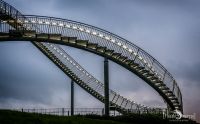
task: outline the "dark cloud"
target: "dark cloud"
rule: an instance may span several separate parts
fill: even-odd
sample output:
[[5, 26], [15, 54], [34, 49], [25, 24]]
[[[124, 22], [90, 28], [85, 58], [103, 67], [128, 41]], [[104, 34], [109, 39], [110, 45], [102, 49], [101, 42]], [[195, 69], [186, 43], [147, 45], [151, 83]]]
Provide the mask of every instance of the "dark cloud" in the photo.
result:
[[[7, 2], [11, 4], [24, 13], [51, 16], [65, 18], [97, 26], [117, 34], [140, 46], [157, 59], [169, 70], [175, 78], [183, 91], [184, 105], [185, 113], [200, 112], [197, 108], [199, 101], [198, 97], [200, 85], [199, 84], [200, 80], [199, 75], [200, 60], [198, 56], [200, 52], [199, 45], [200, 47], [200, 26], [200, 7], [199, 9], [200, 1], [198, 0], [123, 0], [125, 1], [117, 0], [94, 0], [84, 0], [86, 1], [78, 0], [36, 0], [32, 1], [22, 0], [7, 0]], [[9, 44], [8, 42], [0, 45], [0, 57], [5, 61], [0, 61], [0, 90], [0, 94], [5, 94], [0, 96], [1, 106], [5, 102], [7, 97], [15, 99], [21, 99], [25, 101], [30, 99], [34, 102], [46, 104], [47, 101], [56, 106], [62, 106], [69, 100], [68, 96], [69, 92], [69, 79], [54, 65], [30, 44], [26, 44], [23, 47], [23, 43], [18, 46], [18, 43]], [[131, 99], [147, 104], [158, 104], [162, 106], [160, 97], [145, 83], [128, 71], [118, 65], [111, 63], [111, 85], [113, 89], [121, 93]], [[71, 55], [85, 68], [101, 81], [103, 81], [103, 70], [102, 66], [103, 62], [103, 58], [94, 55], [86, 52], [68, 47], [63, 47]], [[82, 96], [77, 95], [76, 102], [82, 104], [83, 107], [87, 105], [81, 102], [81, 97], [87, 98], [91, 96], [77, 88], [77, 94], [81, 94]], [[91, 97], [91, 106], [93, 102], [99, 106], [102, 106]], [[19, 82], [17, 87], [14, 82]], [[35, 94], [34, 89], [39, 89]], [[68, 87], [68, 88], [65, 92], [64, 87]], [[58, 84], [54, 82], [59, 82]]]
[[178, 67], [176, 72], [177, 72], [179, 78], [192, 82], [199, 84], [200, 87], [200, 62], [198, 63], [196, 63], [188, 65], [187, 64], [185, 65], [177, 65], [177, 67]]

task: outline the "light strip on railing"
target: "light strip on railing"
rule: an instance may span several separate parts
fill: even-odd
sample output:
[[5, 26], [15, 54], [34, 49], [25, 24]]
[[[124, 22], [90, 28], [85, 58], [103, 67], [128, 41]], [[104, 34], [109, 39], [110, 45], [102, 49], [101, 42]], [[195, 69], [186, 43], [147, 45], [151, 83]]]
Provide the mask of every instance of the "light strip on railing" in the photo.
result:
[[[98, 36], [102, 38], [104, 37], [105, 39], [117, 44], [118, 46], [122, 46], [125, 50], [129, 50], [127, 51], [131, 53], [133, 52], [133, 50], [124, 45], [121, 44], [123, 43], [118, 42], [116, 43], [114, 39], [107, 37], [109, 36], [104, 36], [103, 34], [99, 33], [98, 33], [94, 31], [91, 33], [91, 32], [89, 29], [79, 28], [77, 26], [73, 26], [66, 24], [68, 25], [65, 25], [67, 27], [67, 28], [71, 28], [71, 27], [76, 30], [85, 31], [86, 33], [90, 33], [93, 35]], [[58, 23], [52, 22], [52, 25], [65, 26], [63, 25], [65, 24], [61, 23]], [[141, 56], [137, 57], [141, 60], [143, 59]], [[51, 23], [49, 22], [44, 23], [49, 25]], [[42, 24], [42, 22], [40, 21], [37, 22], [40, 24]], [[27, 19], [26, 21], [25, 19], [25, 23], [28, 23]], [[137, 54], [138, 53], [134, 53], [135, 57]], [[144, 61], [145, 64], [148, 62]], [[100, 35], [97, 35], [98, 34]]]

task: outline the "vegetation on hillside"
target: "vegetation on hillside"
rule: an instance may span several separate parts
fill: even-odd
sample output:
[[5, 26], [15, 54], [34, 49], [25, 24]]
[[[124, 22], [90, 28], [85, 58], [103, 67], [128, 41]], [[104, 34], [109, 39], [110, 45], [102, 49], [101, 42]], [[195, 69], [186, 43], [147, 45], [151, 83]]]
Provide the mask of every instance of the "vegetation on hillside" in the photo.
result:
[[108, 117], [95, 115], [88, 115], [80, 116], [82, 115], [70, 116], [62, 116], [46, 115], [29, 113], [25, 113], [21, 112], [6, 110], [0, 110], [0, 124], [139, 124], [148, 123], [152, 124], [159, 123], [166, 124], [164, 123], [179, 124], [177, 123], [186, 124], [195, 124], [195, 122], [186, 120], [180, 121], [170, 121], [166, 119], [162, 119], [162, 116], [160, 115], [151, 115], [147, 114], [141, 115], [133, 114], [125, 116]]

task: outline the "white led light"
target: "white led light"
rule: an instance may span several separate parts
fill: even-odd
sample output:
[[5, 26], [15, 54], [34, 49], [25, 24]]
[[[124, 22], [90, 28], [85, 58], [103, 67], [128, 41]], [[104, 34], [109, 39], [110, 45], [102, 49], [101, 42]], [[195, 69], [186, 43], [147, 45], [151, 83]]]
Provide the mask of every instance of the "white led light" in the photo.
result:
[[67, 57], [68, 62], [69, 60], [69, 58]]
[[94, 35], [98, 34], [96, 32], [92, 32], [93, 36]]
[[27, 27], [28, 30], [32, 28], [28, 27]]
[[80, 32], [81, 31], [85, 30], [83, 28], [79, 28]]
[[101, 34], [99, 34], [99, 37], [103, 37], [103, 35]]
[[9, 22], [13, 23], [15, 21], [13, 20], [9, 20]]
[[122, 45], [120, 42], [116, 43], [120, 46]]
[[115, 40], [113, 39], [111, 39], [111, 42], [115, 43]]
[[73, 65], [76, 65], [74, 62]]
[[28, 20], [23, 21], [26, 23], [28, 23]]
[[34, 20], [31, 21], [32, 23], [36, 23], [36, 21]]
[[70, 28], [70, 25], [67, 24], [66, 27]]
[[65, 54], [63, 57], [66, 58]]
[[105, 39], [107, 40], [111, 39], [110, 38], [106, 36]]
[[135, 57], [137, 54], [135, 51], [134, 53]]
[[151, 66], [149, 63], [148, 65], [149, 69]]
[[146, 64], [147, 63], [144, 59], [144, 63]]
[[86, 30], [87, 33], [90, 33], [90, 30]]
[[82, 72], [85, 73], [85, 71]]
[[58, 53], [61, 51], [57, 50]]
[[137, 57], [141, 60], [143, 59], [141, 56]]
[[56, 47], [52, 48], [55, 50], [56, 50]]
[[40, 24], [42, 24], [42, 21], [37, 22]]
[[77, 27], [75, 26], [73, 26], [73, 29], [77, 29]]
[[23, 22], [22, 21], [18, 19], [17, 22], [19, 23]]
[[63, 55], [62, 51], [60, 54], [61, 55]]
[[45, 22], [45, 24], [50, 24], [50, 22]]
[[52, 25], [57, 25], [57, 23], [53, 22]]
[[127, 50], [132, 53], [134, 51], [131, 49]]
[[128, 47], [124, 45], [123, 44], [123, 48], [126, 49]]
[[60, 23], [59, 26], [64, 26], [64, 24]]

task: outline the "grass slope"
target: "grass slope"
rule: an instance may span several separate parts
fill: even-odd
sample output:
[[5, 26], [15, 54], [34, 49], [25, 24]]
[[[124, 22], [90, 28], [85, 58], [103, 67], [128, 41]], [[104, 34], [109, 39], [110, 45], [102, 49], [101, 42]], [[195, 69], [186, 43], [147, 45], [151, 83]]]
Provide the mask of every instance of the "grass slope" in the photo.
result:
[[117, 122], [110, 120], [105, 120], [93, 119], [81, 117], [75, 116], [72, 117], [60, 116], [45, 115], [37, 114], [25, 113], [13, 111], [5, 110], [0, 110], [0, 124], [124, 124], [126, 123]]
[[166, 119], [163, 119], [161, 115], [156, 115], [142, 114], [144, 115], [132, 114], [127, 116], [107, 117], [94, 115], [76, 116], [59, 116], [47, 115], [37, 114], [25, 113], [7, 110], [0, 110], [0, 124], [147, 124], [145, 123], [152, 124], [196, 124], [194, 121], [183, 121], [185, 120], [179, 121], [170, 121]]

